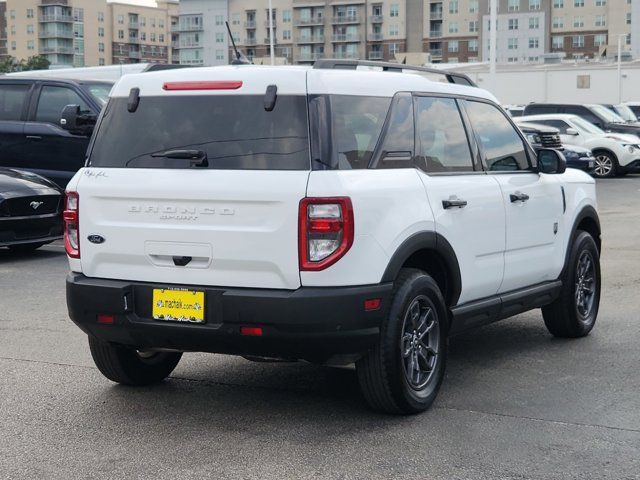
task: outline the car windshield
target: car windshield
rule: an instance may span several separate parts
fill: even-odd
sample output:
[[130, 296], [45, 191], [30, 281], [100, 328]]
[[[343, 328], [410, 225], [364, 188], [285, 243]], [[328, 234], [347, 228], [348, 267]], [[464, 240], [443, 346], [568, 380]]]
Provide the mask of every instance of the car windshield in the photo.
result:
[[601, 129], [593, 124], [579, 117], [575, 117], [570, 120], [576, 125], [576, 127], [579, 129], [592, 134], [604, 134], [605, 132]]
[[212, 95], [164, 96], [140, 97], [138, 107], [132, 112], [128, 111], [128, 98], [111, 98], [95, 136], [94, 145], [90, 154], [90, 165], [102, 167], [131, 168], [189, 168], [196, 166], [205, 169], [299, 170], [310, 169], [306, 96], [278, 95], [272, 111], [265, 109], [264, 95]]
[[607, 122], [612, 123], [625, 123], [625, 120], [621, 117], [607, 108], [601, 105], [592, 105], [591, 110], [602, 118]]
[[627, 106], [622, 104], [620, 105], [615, 105], [614, 108], [615, 109], [617, 114], [622, 117], [625, 121], [630, 122], [636, 122], [639, 120], [638, 119], [631, 109]]
[[112, 88], [113, 84], [111, 83], [102, 82], [100, 83], [84, 83], [85, 88], [89, 91], [92, 96], [97, 100], [101, 107], [103, 107], [107, 104], [110, 92]]

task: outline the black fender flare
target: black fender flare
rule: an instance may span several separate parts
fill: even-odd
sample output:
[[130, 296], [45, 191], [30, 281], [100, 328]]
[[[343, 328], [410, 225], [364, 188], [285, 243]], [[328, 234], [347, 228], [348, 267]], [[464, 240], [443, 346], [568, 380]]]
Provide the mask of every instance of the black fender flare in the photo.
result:
[[594, 240], [600, 253], [601, 249], [601, 228], [598, 214], [594, 207], [590, 205], [586, 205], [580, 210], [575, 219], [572, 226], [566, 251], [564, 263], [560, 278], [564, 278], [563, 277], [568, 265], [571, 250], [571, 246], [576, 236], [579, 224], [586, 218], [593, 220], [597, 228], [597, 236]]
[[435, 232], [418, 232], [405, 239], [392, 255], [388, 264], [382, 277], [382, 282], [393, 282], [397, 276], [405, 262], [415, 253], [421, 250], [431, 250], [441, 259], [447, 272], [448, 292], [447, 299], [450, 307], [456, 305], [460, 296], [462, 285], [459, 263], [457, 257], [453, 248], [446, 238]]

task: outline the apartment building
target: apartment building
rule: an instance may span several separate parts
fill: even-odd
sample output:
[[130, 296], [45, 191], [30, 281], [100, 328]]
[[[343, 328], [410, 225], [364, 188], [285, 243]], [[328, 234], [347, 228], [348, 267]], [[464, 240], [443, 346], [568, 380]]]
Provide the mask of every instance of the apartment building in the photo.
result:
[[5, 12], [7, 54], [18, 59], [24, 59], [36, 55], [44, 55], [53, 66], [93, 66], [126, 63], [150, 62], [165, 63], [170, 61], [171, 36], [170, 27], [173, 18], [178, 18], [178, 0], [159, 0], [156, 7], [150, 7], [99, 0], [5, 0], [4, 4]]
[[176, 24], [172, 25], [172, 40], [176, 47], [173, 63], [196, 66], [201, 65], [210, 65], [229, 64], [229, 39], [225, 24], [229, 17], [228, 0], [181, 0], [180, 5], [180, 14]]

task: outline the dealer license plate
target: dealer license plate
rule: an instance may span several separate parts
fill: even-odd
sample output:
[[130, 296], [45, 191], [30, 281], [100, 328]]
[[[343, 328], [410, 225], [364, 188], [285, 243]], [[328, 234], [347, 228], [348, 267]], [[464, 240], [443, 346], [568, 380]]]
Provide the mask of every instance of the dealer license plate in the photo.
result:
[[194, 291], [186, 289], [153, 289], [152, 317], [157, 320], [201, 323], [205, 322], [204, 312], [205, 308], [205, 294], [201, 291]]

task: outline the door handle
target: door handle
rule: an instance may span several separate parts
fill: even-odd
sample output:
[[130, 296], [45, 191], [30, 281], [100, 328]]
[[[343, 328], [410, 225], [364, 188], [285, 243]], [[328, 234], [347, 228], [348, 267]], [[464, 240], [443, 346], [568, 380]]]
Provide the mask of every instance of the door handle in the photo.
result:
[[467, 205], [467, 201], [465, 200], [460, 199], [452, 197], [448, 200], [443, 200], [442, 203], [444, 209], [459, 208], [463, 208]]
[[510, 199], [511, 203], [520, 202], [525, 202], [530, 199], [529, 195], [520, 192], [516, 192], [512, 194], [510, 194]]
[[37, 141], [42, 140], [42, 137], [37, 135], [27, 135], [26, 138], [30, 140], [35, 140]]

